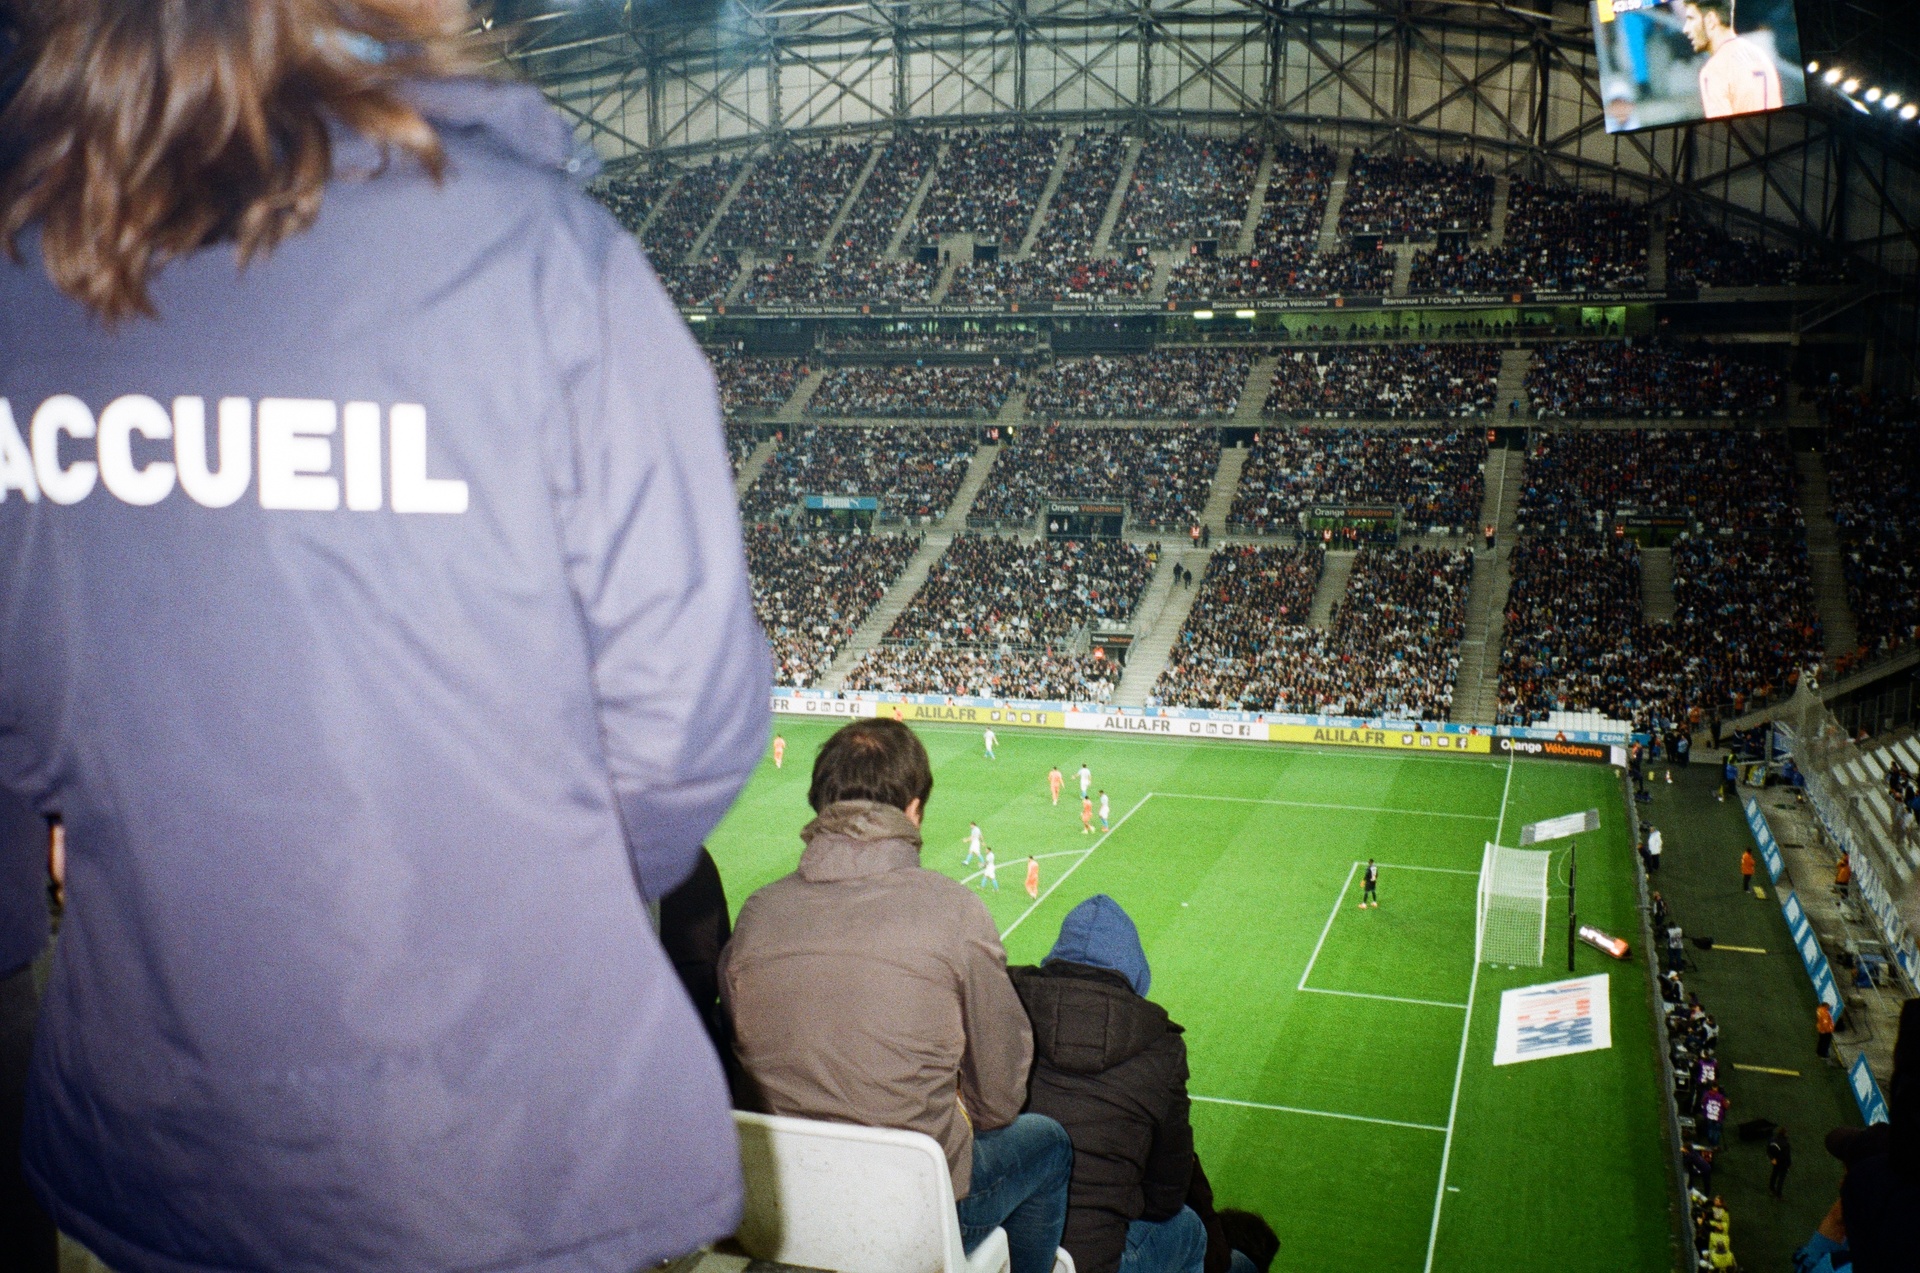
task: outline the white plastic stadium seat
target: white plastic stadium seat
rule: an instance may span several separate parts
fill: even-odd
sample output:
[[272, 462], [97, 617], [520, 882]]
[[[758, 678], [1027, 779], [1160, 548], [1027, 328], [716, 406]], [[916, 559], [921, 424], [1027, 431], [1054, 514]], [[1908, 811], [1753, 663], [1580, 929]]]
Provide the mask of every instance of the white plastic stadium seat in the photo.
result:
[[922, 1133], [736, 1112], [746, 1196], [743, 1220], [734, 1240], [751, 1257], [840, 1273], [1008, 1273], [1009, 1251], [1005, 1230], [997, 1229], [968, 1256], [963, 1251], [948, 1163], [938, 1143]]

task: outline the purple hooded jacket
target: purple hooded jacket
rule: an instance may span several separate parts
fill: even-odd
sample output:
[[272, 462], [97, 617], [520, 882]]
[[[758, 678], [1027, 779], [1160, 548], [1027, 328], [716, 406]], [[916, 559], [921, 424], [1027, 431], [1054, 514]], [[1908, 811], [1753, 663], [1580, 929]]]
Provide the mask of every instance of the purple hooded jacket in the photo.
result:
[[588, 169], [559, 118], [528, 88], [449, 81], [417, 89], [450, 155], [443, 185], [345, 135], [318, 224], [242, 272], [224, 245], [169, 265], [153, 287], [160, 318], [106, 329], [49, 285], [29, 236], [22, 267], [0, 262], [0, 784], [64, 816], [71, 835], [66, 908], [36, 1046], [23, 1153], [58, 1223], [118, 1270], [634, 1270], [733, 1230], [741, 1201], [737, 1155], [719, 1063], [648, 925], [645, 902], [677, 884], [758, 759], [767, 733], [770, 659], [754, 618], [711, 373], [634, 242], [569, 179]]

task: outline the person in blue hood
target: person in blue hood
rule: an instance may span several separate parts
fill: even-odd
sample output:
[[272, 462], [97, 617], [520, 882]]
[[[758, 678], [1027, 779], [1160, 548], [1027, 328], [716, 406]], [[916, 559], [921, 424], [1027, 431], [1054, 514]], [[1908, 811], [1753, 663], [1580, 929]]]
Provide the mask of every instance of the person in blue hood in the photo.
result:
[[39, 0], [21, 7], [27, 73], [1, 127], [0, 270], [0, 785], [68, 827], [67, 905], [36, 1034], [24, 1125], [25, 1170], [56, 1221], [118, 1271], [635, 1270], [681, 1254], [737, 1226], [741, 1175], [721, 1066], [648, 923], [648, 904], [681, 883], [768, 739], [770, 654], [754, 617], [712, 373], [632, 238], [578, 188], [595, 165], [533, 88], [467, 77], [466, 5], [445, 0]]
[[[1053, 1118], [1066, 1128], [1075, 1150], [1063, 1242], [1081, 1273], [1202, 1273], [1208, 1251], [1208, 1228], [1186, 1201], [1195, 1168], [1183, 1031], [1162, 1008], [1146, 999], [1152, 974], [1135, 925], [1120, 904], [1102, 893], [1079, 903], [1065, 918], [1056, 942], [1040, 966], [1009, 970], [1033, 1028], [1034, 1052], [1027, 1109]], [[1255, 1267], [1241, 1254], [1235, 1269]]]

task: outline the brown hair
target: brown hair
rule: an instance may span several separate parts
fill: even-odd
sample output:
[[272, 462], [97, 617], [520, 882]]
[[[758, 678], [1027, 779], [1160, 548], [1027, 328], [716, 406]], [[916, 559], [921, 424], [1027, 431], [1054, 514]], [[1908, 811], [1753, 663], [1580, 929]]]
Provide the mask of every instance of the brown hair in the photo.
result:
[[18, 262], [20, 232], [38, 222], [45, 266], [54, 284], [109, 322], [154, 313], [148, 283], [165, 262], [215, 242], [234, 241], [242, 265], [313, 223], [333, 166], [328, 124], [336, 122], [413, 159], [438, 178], [444, 159], [434, 129], [400, 92], [405, 80], [462, 70], [458, 41], [464, 4], [444, 0], [38, 0], [21, 7], [23, 82], [0, 120], [0, 146], [17, 157], [0, 181], [0, 241]]
[[913, 731], [901, 722], [878, 718], [855, 721], [836, 732], [822, 747], [815, 761], [807, 800], [816, 813], [835, 801], [868, 800], [904, 809], [915, 800], [920, 800], [923, 809], [933, 787], [930, 761], [923, 745]]

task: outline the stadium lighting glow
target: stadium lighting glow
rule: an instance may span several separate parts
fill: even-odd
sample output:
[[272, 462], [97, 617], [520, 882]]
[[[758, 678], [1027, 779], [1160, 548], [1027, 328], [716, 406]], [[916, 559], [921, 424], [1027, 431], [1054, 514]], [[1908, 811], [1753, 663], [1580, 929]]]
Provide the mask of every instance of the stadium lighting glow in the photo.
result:
[[1882, 91], [1876, 86], [1868, 88], [1864, 95], [1866, 100], [1870, 103], [1878, 102], [1882, 96]]
[[1845, 93], [1852, 94], [1859, 88], [1860, 81], [1856, 78], [1849, 78], [1843, 83], [1842, 88]]
[[1820, 68], [1820, 63], [1816, 60], [1814, 61], [1809, 61], [1806, 66], [1806, 70], [1808, 74], [1813, 74], [1818, 72]]
[[1840, 68], [1829, 68], [1822, 78], [1826, 84], [1831, 85], [1838, 83], [1841, 78], [1842, 73]]
[[1898, 93], [1887, 93], [1882, 104], [1887, 109], [1891, 111], [1896, 109], [1900, 104], [1902, 99]]
[[1235, 310], [1235, 318], [1245, 320], [1251, 320], [1257, 317], [1257, 311], [1249, 309]]
[[1910, 102], [1901, 109], [1900, 116], [1903, 120], [1911, 121], [1915, 118], [1916, 114], [1920, 114], [1920, 109], [1914, 104]]
[[1209, 320], [1215, 317], [1214, 311], [1210, 310], [1195, 310], [1192, 315], [1195, 320]]

